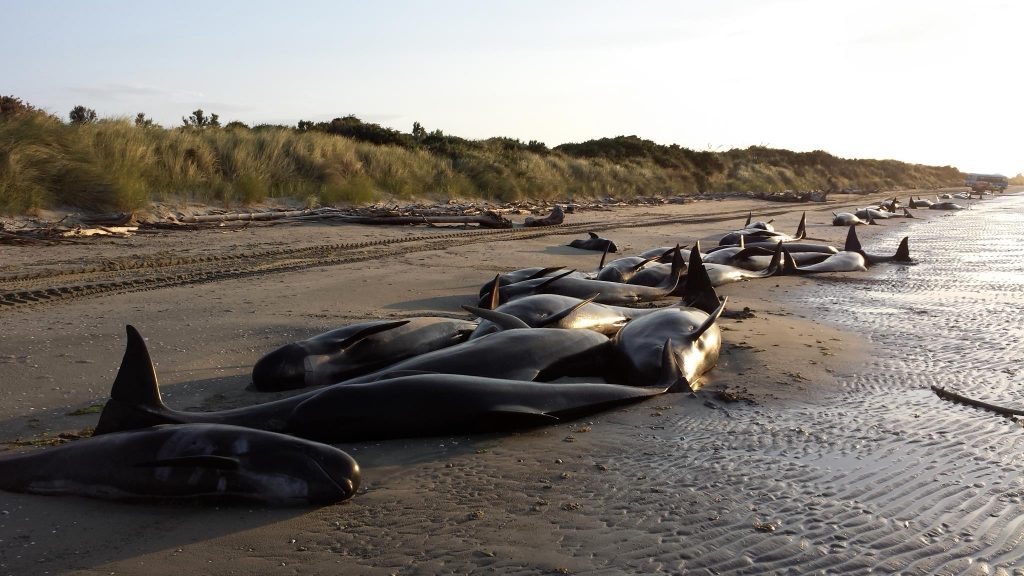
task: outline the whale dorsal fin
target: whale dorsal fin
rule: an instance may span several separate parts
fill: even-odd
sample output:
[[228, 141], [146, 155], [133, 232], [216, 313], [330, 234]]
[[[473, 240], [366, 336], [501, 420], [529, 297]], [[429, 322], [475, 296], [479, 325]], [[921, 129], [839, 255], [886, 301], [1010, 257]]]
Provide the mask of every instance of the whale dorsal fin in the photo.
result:
[[750, 225], [752, 221], [752, 211], [748, 211], [748, 216], [745, 223], [744, 227], [746, 227]]
[[745, 248], [745, 235], [740, 235], [739, 239], [739, 243], [738, 245], [741, 249]]
[[857, 235], [855, 226], [850, 225], [844, 248], [845, 251], [854, 252], [861, 252], [862, 248]]
[[678, 243], [673, 249], [673, 258], [670, 272], [663, 283], [659, 287], [670, 293], [674, 291], [687, 273], [687, 265], [681, 254]]
[[171, 412], [162, 401], [157, 374], [144, 340], [139, 332], [132, 325], [126, 325], [127, 339], [125, 353], [111, 389], [110, 400], [106, 403], [95, 428], [94, 435], [139, 428], [175, 421]]
[[468, 305], [462, 305], [463, 309], [479, 317], [492, 322], [503, 330], [531, 328], [528, 324], [516, 316], [495, 310], [490, 310]]
[[909, 251], [909, 237], [904, 237], [901, 241], [893, 258], [893, 261], [902, 262], [908, 262], [912, 261]]
[[799, 273], [799, 269], [792, 255], [787, 251], [783, 249], [783, 264], [781, 272], [782, 275], [791, 275]]
[[588, 232], [589, 237], [592, 239], [598, 239], [599, 237], [599, 235], [593, 232]]
[[597, 271], [600, 272], [604, 268], [607, 255], [608, 255], [611, 243], [606, 243], [598, 266]]
[[683, 288], [683, 296], [680, 304], [685, 306], [699, 309], [709, 313], [718, 306], [719, 300], [697, 246], [694, 246], [691, 250], [688, 271]]
[[126, 348], [122, 361], [111, 390], [111, 399], [132, 404], [141, 404], [147, 406], [164, 406], [160, 392], [158, 378], [147, 347], [143, 338], [136, 328], [131, 325], [126, 325], [127, 339]]
[[909, 212], [909, 210], [905, 207], [903, 207], [904, 216], [907, 218], [916, 218], [913, 214]]
[[488, 308], [492, 310], [496, 308], [500, 305], [500, 275], [496, 275], [493, 281], [491, 290], [490, 297], [488, 304]]
[[802, 216], [797, 228], [796, 234], [794, 235], [794, 239], [798, 240], [802, 239], [806, 237], [806, 212], [803, 212]]
[[771, 276], [780, 274], [780, 264], [783, 264], [782, 258], [782, 254], [784, 250], [782, 241], [778, 241], [776, 248], [768, 265], [759, 273], [763, 276]]

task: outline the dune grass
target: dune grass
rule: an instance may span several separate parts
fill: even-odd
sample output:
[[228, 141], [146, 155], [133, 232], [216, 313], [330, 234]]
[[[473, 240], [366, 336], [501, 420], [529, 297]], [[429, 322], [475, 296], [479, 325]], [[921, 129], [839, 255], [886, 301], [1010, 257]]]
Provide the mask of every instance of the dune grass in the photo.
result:
[[[94, 211], [135, 210], [154, 200], [195, 201], [231, 205], [253, 204], [269, 198], [297, 198], [309, 204], [337, 205], [406, 200], [488, 199], [492, 200], [622, 198], [656, 195], [688, 195], [703, 192], [768, 192], [795, 190], [879, 189], [961, 185], [963, 176], [955, 168], [914, 165], [890, 160], [845, 160], [822, 152], [800, 153], [759, 147], [715, 153], [661, 145], [634, 137], [621, 137], [547, 149], [543, 144], [502, 138], [472, 142], [436, 132], [416, 140], [413, 136], [390, 130], [386, 144], [363, 141], [321, 130], [298, 130], [286, 127], [196, 129], [136, 125], [125, 118], [70, 125], [43, 113], [27, 113], [0, 119], [0, 211], [11, 215], [64, 205]], [[346, 128], [368, 126], [349, 119]]]

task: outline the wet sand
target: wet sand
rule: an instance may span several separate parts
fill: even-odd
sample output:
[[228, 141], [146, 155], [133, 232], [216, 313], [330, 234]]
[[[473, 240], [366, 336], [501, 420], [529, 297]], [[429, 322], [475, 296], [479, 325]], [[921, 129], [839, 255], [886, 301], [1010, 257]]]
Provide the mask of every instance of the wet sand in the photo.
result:
[[[1013, 422], [938, 400], [926, 385], [941, 382], [993, 401], [1024, 403], [1013, 377], [1020, 361], [1020, 321], [1000, 302], [1024, 299], [1012, 272], [1019, 265], [1011, 238], [1001, 244], [999, 259], [986, 251], [983, 233], [992, 234], [1018, 197], [984, 200], [982, 209], [955, 214], [915, 210], [920, 219], [859, 228], [867, 251], [888, 254], [907, 233], [920, 266], [879, 266], [866, 273], [761, 280], [722, 287], [732, 310], [752, 309], [752, 319], [723, 319], [723, 356], [697, 396], [673, 395], [570, 423], [515, 434], [418, 439], [339, 445], [361, 461], [364, 485], [354, 500], [320, 509], [118, 503], [0, 493], [0, 574], [284, 574], [589, 573], [907, 573], [1008, 573], [1024, 562], [1024, 486], [1018, 478], [1022, 432]], [[137, 326], [147, 338], [168, 404], [176, 408], [216, 409], [262, 401], [266, 396], [244, 390], [253, 361], [274, 346], [353, 321], [427, 314], [457, 315], [494, 272], [537, 264], [593, 269], [601, 255], [565, 248], [579, 233], [490, 242], [452, 242], [360, 262], [142, 291], [116, 293], [0, 310], [6, 332], [0, 344], [0, 440], [33, 439], [94, 425], [96, 414], [68, 415], [104, 401], [123, 352], [125, 323]], [[1, 274], [149, 254], [219, 254], [422, 234], [422, 229], [310, 225], [138, 237], [87, 246], [4, 248]], [[808, 235], [840, 246], [847, 230], [830, 226], [831, 211], [867, 204], [864, 198], [838, 198], [826, 205], [783, 205], [747, 200], [725, 200], [576, 214], [566, 218], [613, 223], [633, 219], [644, 226], [604, 230], [625, 255], [658, 245], [714, 239], [743, 221], [657, 225], [657, 218], [788, 210], [775, 217], [778, 229], [793, 232], [802, 210], [808, 209]], [[973, 257], [950, 256], [959, 236], [974, 238]], [[995, 268], [994, 282], [942, 284]], [[990, 325], [983, 336], [970, 325]]]

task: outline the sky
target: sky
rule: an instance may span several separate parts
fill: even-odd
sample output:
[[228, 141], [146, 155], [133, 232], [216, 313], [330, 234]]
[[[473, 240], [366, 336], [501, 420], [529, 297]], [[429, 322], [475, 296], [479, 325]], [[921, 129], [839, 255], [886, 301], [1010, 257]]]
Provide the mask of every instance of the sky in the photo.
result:
[[146, 115], [171, 128], [198, 107], [226, 122], [295, 124], [299, 119], [321, 121], [350, 114], [409, 133], [414, 123], [470, 139], [504, 136], [555, 144], [632, 134], [661, 143], [715, 151], [759, 145], [800, 151], [823, 150], [844, 158], [890, 159], [1012, 176], [1024, 171], [1024, 3], [1017, 0], [629, 0], [437, 0], [433, 1], [239, 0], [157, 2], [149, 0], [2, 0], [5, 29], [0, 38], [0, 94], [15, 96], [64, 118], [76, 104], [92, 108], [102, 117]]

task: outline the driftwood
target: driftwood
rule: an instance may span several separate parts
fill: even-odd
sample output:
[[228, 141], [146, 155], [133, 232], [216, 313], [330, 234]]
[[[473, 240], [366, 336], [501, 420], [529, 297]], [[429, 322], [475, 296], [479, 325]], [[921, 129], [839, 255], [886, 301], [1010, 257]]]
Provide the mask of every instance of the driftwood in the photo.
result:
[[67, 230], [61, 232], [60, 235], [64, 237], [110, 236], [123, 237], [128, 237], [138, 230], [138, 226], [114, 226], [110, 227], [104, 226], [99, 226], [92, 228], [75, 228]]
[[1024, 416], [1024, 410], [1009, 408], [989, 403], [961, 395], [938, 386], [932, 385], [931, 388], [940, 398], [950, 401], [961, 403], [991, 411], [1004, 416]]
[[75, 244], [80, 243], [73, 240], [61, 236], [59, 232], [49, 229], [38, 230], [33, 229], [29, 230], [11, 232], [0, 230], [0, 244], [25, 246], [30, 245], [51, 245], [64, 243]]
[[426, 210], [424, 214], [406, 209], [402, 210], [380, 207], [372, 207], [365, 209], [347, 211], [331, 208], [253, 213], [235, 213], [192, 216], [178, 218], [179, 222], [186, 224], [220, 224], [239, 221], [282, 222], [321, 221], [327, 220], [346, 223], [374, 225], [454, 224], [475, 224], [488, 228], [511, 228], [513, 223], [490, 211], [478, 212], [468, 215], [452, 215], [436, 208]]
[[323, 218], [354, 224], [375, 225], [452, 224], [475, 224], [487, 228], [512, 228], [512, 222], [490, 211], [474, 216], [365, 216], [331, 215]]
[[317, 214], [318, 210], [297, 210], [293, 211], [284, 211], [249, 213], [237, 213], [215, 214], [184, 216], [177, 218], [179, 222], [191, 224], [196, 223], [213, 223], [237, 221], [260, 221], [282, 219]]
[[543, 218], [539, 218], [527, 217], [524, 222], [524, 226], [529, 227], [550, 226], [563, 224], [564, 218], [564, 212], [560, 205], [555, 205], [550, 214]]

